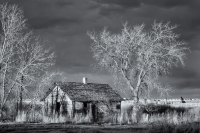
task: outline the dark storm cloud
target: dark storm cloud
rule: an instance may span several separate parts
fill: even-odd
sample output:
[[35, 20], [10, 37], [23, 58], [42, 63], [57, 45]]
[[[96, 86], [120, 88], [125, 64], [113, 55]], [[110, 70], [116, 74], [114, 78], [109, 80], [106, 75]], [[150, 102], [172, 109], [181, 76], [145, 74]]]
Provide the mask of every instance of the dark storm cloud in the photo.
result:
[[192, 79], [188, 80], [184, 80], [174, 86], [179, 89], [191, 88], [189, 89], [195, 89], [200, 87], [200, 79], [195, 79], [191, 80]]
[[[104, 13], [104, 15], [109, 15], [109, 12], [115, 13], [114, 12], [118, 13], [122, 12], [127, 11], [125, 16], [133, 15], [132, 18], [136, 17], [140, 14], [140, 17], [146, 17], [151, 16], [151, 19], [163, 20], [165, 21], [170, 20], [179, 24], [185, 24], [183, 25], [187, 27], [184, 28], [196, 28], [196, 25], [198, 25], [199, 17], [196, 17], [200, 14], [199, 13], [195, 11], [199, 11], [200, 2], [197, 0], [164, 0], [160, 1], [156, 0], [143, 0], [139, 1], [127, 0], [124, 1], [120, 0], [94, 0], [102, 6], [100, 6], [101, 10], [100, 11]], [[183, 23], [186, 23], [183, 21], [189, 22], [189, 25]], [[133, 10], [127, 10], [131, 8], [133, 9]]]
[[32, 6], [30, 5], [35, 3], [36, 4], [40, 3], [42, 5], [48, 5], [49, 3], [51, 4], [55, 4], [57, 6], [62, 7], [68, 5], [73, 5], [73, 0], [1, 0], [1, 3], [5, 3], [14, 4], [21, 5]]
[[33, 18], [29, 20], [30, 24], [30, 26], [34, 28], [35, 29], [40, 29], [54, 27], [58, 25], [62, 25], [71, 24], [79, 23], [81, 21], [77, 19], [58, 18], [49, 18], [39, 17], [36, 19], [34, 18], [33, 20]]
[[95, 1], [102, 4], [105, 4], [118, 6], [127, 8], [132, 7], [139, 7], [141, 3], [140, 2], [139, 0], [93, 0]]
[[174, 78], [185, 79], [194, 79], [199, 77], [198, 72], [197, 74], [194, 70], [186, 69], [179, 67], [181, 68], [177, 68], [173, 69], [173, 74], [172, 72], [170, 76]]
[[191, 6], [199, 2], [197, 1], [199, 0], [141, 0], [142, 3], [149, 5], [158, 6], [158, 7], [171, 8], [178, 6]]
[[185, 69], [187, 70], [182, 70], [176, 73], [175, 69], [174, 71], [173, 69], [173, 73], [172, 75], [167, 77], [163, 83], [167, 83], [171, 85], [172, 87], [178, 91], [179, 89], [179, 91], [183, 89], [188, 89], [186, 88], [193, 90], [191, 89], [195, 89], [200, 88], [200, 75], [195, 71], [189, 70]]
[[102, 4], [113, 5], [115, 5], [126, 8], [132, 8], [139, 7], [143, 4], [145, 5], [149, 5], [161, 7], [166, 8], [172, 8], [178, 6], [193, 6], [197, 3], [199, 3], [199, 1], [197, 0], [93, 0], [95, 1]]
[[181, 38], [187, 41], [189, 41], [198, 33], [199, 25], [199, 8], [200, 4], [199, 2], [194, 0], [192, 1], [181, 0], [175, 1], [171, 0], [167, 1], [167, 0], [163, 1], [145, 0], [137, 2], [138, 1], [127, 1], [128, 4], [125, 3], [123, 4], [120, 3], [125, 1], [106, 0], [102, 0], [104, 1], [96, 0], [99, 5], [99, 14], [107, 17], [111, 19], [113, 16], [118, 17], [119, 17], [118, 20], [122, 22], [126, 21], [126, 20], [134, 24], [143, 23], [143, 21], [146, 25], [150, 25], [154, 20], [166, 22], [170, 20], [172, 24], [176, 24], [181, 25], [178, 27], [178, 31], [181, 35]]
[[55, 4], [60, 7], [61, 7], [69, 5], [73, 5], [73, 0], [69, 1], [57, 0], [55, 2]]
[[172, 68], [171, 75], [167, 75], [169, 76], [163, 81], [163, 83], [167, 83], [171, 85], [176, 89], [179, 90], [188, 88], [193, 89], [200, 88], [200, 71], [199, 69], [200, 63], [199, 59], [200, 55], [200, 51], [198, 50], [195, 51], [193, 50], [189, 53], [186, 60], [185, 61], [185, 67]]
[[142, 4], [137, 0], [124, 0], [126, 1], [118, 0], [92, 0], [98, 3], [99, 5], [99, 10], [100, 8], [99, 14], [105, 16], [111, 15], [112, 13], [116, 13], [121, 14], [125, 13], [125, 10], [126, 12], [129, 8], [138, 7]]
[[16, 4], [24, 10], [25, 17], [28, 19], [28, 23], [30, 28], [39, 29], [53, 27], [57, 25], [61, 25], [65, 23], [66, 24], [77, 23], [79, 22], [79, 18], [74, 18], [70, 16], [70, 19], [67, 15], [66, 17], [64, 11], [62, 13], [62, 9], [67, 7], [68, 6], [73, 6], [73, 1], [69, 0], [68, 1], [58, 0], [16, 0], [2, 0], [0, 3]]
[[[165, 79], [165, 83], [168, 83], [174, 86], [177, 90], [181, 90], [183, 88], [190, 88], [194, 89], [200, 88], [199, 80], [200, 76], [200, 59], [199, 61], [200, 53], [200, 8], [200, 4], [199, 0], [1, 0], [0, 4], [5, 3], [16, 4], [23, 8], [25, 16], [28, 20], [29, 29], [34, 29], [34, 33], [49, 40], [47, 45], [53, 48], [57, 55], [57, 58], [55, 68], [59, 68], [73, 75], [73, 74], [82, 73], [81, 76], [85, 73], [89, 74], [91, 79], [92, 77], [93, 70], [90, 66], [94, 63], [90, 49], [91, 39], [86, 35], [87, 31], [91, 31], [95, 30], [97, 32], [101, 30], [105, 26], [114, 33], [120, 32], [123, 22], [128, 21], [129, 25], [133, 26], [137, 24], [145, 23], [147, 30], [156, 19], [157, 23], [161, 21], [165, 22], [169, 21], [180, 26], [174, 31], [180, 35], [180, 40], [186, 41], [192, 52], [187, 52], [188, 56], [187, 57], [184, 69], [182, 68], [173, 68], [170, 75]], [[105, 72], [103, 75], [106, 76]], [[95, 77], [99, 80], [101, 79]]]

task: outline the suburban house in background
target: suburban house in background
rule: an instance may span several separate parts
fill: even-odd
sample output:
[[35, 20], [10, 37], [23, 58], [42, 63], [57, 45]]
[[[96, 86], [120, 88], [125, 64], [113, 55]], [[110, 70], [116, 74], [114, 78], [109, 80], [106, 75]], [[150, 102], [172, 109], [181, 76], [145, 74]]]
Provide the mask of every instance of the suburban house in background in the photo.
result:
[[90, 112], [94, 121], [98, 121], [99, 113], [102, 113], [103, 107], [106, 109], [105, 104], [109, 104], [110, 108], [113, 110], [120, 112], [121, 110], [121, 101], [123, 101], [123, 98], [114, 90], [107, 84], [87, 83], [87, 78], [83, 77], [83, 83], [71, 82], [58, 82], [54, 83], [53, 87], [48, 90], [50, 91], [47, 91], [45, 96], [40, 100], [44, 102], [45, 111], [48, 114], [56, 113], [59, 114], [66, 114], [70, 116], [70, 117], [74, 117], [75, 113], [81, 113], [85, 115], [86, 115]]

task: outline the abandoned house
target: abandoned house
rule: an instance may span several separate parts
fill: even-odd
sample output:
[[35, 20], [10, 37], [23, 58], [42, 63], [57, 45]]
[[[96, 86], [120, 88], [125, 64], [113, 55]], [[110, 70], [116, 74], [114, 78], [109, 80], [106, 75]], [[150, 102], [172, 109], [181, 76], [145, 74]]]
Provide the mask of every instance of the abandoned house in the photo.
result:
[[121, 108], [121, 101], [123, 101], [123, 98], [107, 84], [105, 84], [87, 83], [87, 78], [83, 77], [83, 83], [71, 82], [56, 82], [52, 88], [51, 87], [42, 100], [44, 102], [45, 108], [45, 112], [47, 112], [47, 114], [56, 113], [61, 114], [59, 113], [70, 115], [68, 116], [73, 117], [77, 113], [81, 113], [85, 115], [86, 115], [90, 112], [94, 121], [98, 120], [99, 115], [101, 112], [102, 114], [104, 109], [109, 105], [110, 109], [120, 112]]

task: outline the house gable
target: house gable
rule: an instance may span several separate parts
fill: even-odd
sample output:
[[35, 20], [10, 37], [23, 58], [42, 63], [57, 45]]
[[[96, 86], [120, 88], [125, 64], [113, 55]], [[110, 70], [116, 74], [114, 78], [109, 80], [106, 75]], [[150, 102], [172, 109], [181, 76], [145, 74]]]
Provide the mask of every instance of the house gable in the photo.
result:
[[45, 100], [45, 102], [49, 101], [47, 102], [51, 103], [53, 99], [53, 103], [56, 99], [57, 97], [57, 102], [67, 101], [71, 102], [71, 100], [67, 94], [59, 87], [61, 86], [55, 86], [52, 90], [46, 97], [44, 100]]

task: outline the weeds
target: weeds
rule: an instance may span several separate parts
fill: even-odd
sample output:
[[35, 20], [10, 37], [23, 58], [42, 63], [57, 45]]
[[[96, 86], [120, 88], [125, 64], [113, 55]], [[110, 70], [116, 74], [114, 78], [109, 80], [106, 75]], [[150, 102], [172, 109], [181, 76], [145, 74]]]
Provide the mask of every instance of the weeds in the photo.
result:
[[[165, 121], [166, 122], [172, 124], [181, 124], [200, 120], [200, 108], [191, 108], [175, 107], [171, 107], [167, 105], [158, 105], [160, 106], [152, 105], [147, 105], [147, 107], [144, 106], [137, 110], [137, 116], [135, 117], [133, 116], [134, 112], [131, 107], [126, 110], [123, 110], [121, 113], [117, 112], [106, 113], [102, 114], [101, 123], [125, 124], [144, 123], [157, 123]], [[88, 113], [90, 114], [84, 115], [82, 113], [78, 113], [72, 118], [68, 115], [64, 114], [60, 114], [60, 115], [54, 113], [51, 115], [45, 115], [41, 107], [37, 107], [36, 110], [30, 110], [26, 112], [18, 113], [17, 117], [15, 118], [16, 122], [30, 122], [59, 123], [66, 123], [64, 122], [71, 123], [89, 123], [93, 122], [91, 112]], [[147, 109], [148, 106], [148, 111]]]
[[19, 122], [26, 122], [27, 120], [27, 116], [25, 112], [24, 111], [20, 113], [18, 113], [17, 117], [16, 115], [16, 120], [14, 121]]
[[[151, 104], [144, 106], [140, 106], [137, 111], [137, 115], [135, 118], [133, 114], [135, 113], [132, 106], [120, 112], [114, 111], [110, 112], [112, 111], [102, 113], [98, 116], [101, 123], [118, 124], [122, 125], [124, 124], [128, 124], [149, 125], [146, 127], [148, 127], [146, 131], [148, 133], [156, 133], [160, 132], [167, 133], [176, 133], [187, 132], [196, 133], [200, 132], [200, 108], [192, 108], [176, 107], [172, 107], [168, 105], [156, 105]], [[91, 111], [85, 115], [86, 114], [79, 113], [75, 113], [73, 117], [66, 113], [60, 113], [59, 115], [54, 112], [52, 113], [54, 114], [49, 114], [45, 113], [44, 108], [38, 106], [35, 108], [33, 108], [25, 112], [19, 113], [18, 114], [15, 120], [17, 122], [29, 122], [56, 123], [64, 123], [85, 124], [89, 124], [93, 123], [92, 115]]]
[[45, 123], [63, 123], [67, 122], [68, 118], [69, 119], [71, 118], [69, 116], [59, 115], [55, 115], [51, 117], [49, 116], [43, 116], [42, 118], [42, 122]]
[[162, 122], [163, 123], [161, 123], [158, 125], [154, 124], [150, 127], [148, 129], [146, 132], [147, 133], [162, 133], [160, 132], [165, 133], [199, 133], [200, 131], [200, 124], [198, 123], [190, 123], [178, 125], [171, 124]]
[[80, 113], [81, 114], [75, 114], [74, 118], [72, 119], [72, 123], [78, 124], [83, 123], [85, 124], [90, 123], [92, 122], [91, 117], [89, 114], [85, 115], [84, 115]]

